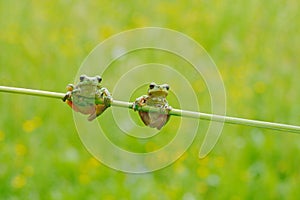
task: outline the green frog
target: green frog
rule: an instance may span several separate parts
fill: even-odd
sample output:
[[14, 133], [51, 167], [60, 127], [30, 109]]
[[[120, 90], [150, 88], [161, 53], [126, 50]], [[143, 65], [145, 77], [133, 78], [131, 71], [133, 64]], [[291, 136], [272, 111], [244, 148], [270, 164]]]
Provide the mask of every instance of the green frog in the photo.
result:
[[[148, 127], [156, 128], [159, 130], [168, 122], [170, 115], [168, 114], [170, 110], [171, 112], [172, 107], [168, 105], [168, 101], [166, 99], [169, 90], [169, 86], [170, 85], [166, 84], [159, 85], [153, 82], [149, 85], [149, 87], [147, 95], [144, 95], [136, 99], [132, 106], [135, 111], [139, 110], [139, 114], [141, 118], [145, 125], [150, 126]], [[159, 112], [149, 112], [141, 111], [140, 108], [144, 106], [147, 106], [157, 108], [161, 111]]]
[[81, 74], [79, 83], [75, 85], [69, 83], [67, 87], [67, 92], [65, 96], [61, 99], [68, 104], [74, 111], [89, 115], [88, 120], [91, 121], [103, 113], [106, 109], [106, 108], [110, 107], [112, 101], [112, 97], [110, 93], [106, 88], [101, 86], [102, 79], [100, 76], [90, 77]]

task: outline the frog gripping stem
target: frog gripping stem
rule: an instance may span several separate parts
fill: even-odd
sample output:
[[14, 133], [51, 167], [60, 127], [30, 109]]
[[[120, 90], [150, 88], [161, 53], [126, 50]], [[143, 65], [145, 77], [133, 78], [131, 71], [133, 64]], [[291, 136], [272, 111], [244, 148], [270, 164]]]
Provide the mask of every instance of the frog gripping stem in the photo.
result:
[[[300, 134], [300, 126], [287, 124], [278, 123], [265, 121], [255, 120], [242, 118], [218, 115], [200, 112], [184, 110], [173, 108], [169, 113], [170, 116], [177, 116], [190, 118], [194, 118], [202, 120], [221, 122], [232, 124], [248, 126], [267, 129], [285, 132]], [[59, 99], [63, 99], [66, 95], [63, 93], [55, 92], [32, 89], [4, 86], [0, 86], [0, 92], [18, 94], [28, 95], [35, 96], [52, 98]], [[134, 103], [130, 102], [126, 102], [118, 100], [114, 100], [111, 102], [111, 106], [133, 109]], [[139, 109], [146, 111], [150, 109], [147, 106]]]
[[63, 99], [74, 111], [89, 115], [88, 120], [91, 121], [103, 113], [106, 109], [111, 106], [112, 98], [109, 91], [105, 88], [100, 85], [102, 80], [101, 76], [89, 77], [86, 75], [82, 75], [79, 77], [79, 81], [76, 85], [70, 84], [67, 85], [67, 92]]

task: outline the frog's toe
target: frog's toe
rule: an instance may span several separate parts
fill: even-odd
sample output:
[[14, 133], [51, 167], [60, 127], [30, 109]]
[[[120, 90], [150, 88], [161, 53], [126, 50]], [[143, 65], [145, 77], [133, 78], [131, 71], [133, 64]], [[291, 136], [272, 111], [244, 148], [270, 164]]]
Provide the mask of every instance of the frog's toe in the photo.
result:
[[172, 106], [168, 106], [167, 105], [166, 110], [169, 112], [173, 109]]
[[62, 99], [63, 103], [64, 102], [67, 100], [68, 96], [66, 94]]
[[66, 88], [68, 92], [69, 91], [72, 91], [73, 90], [75, 86], [72, 84], [68, 84]]
[[108, 96], [110, 97], [105, 97], [104, 99], [104, 103], [106, 107], [110, 107], [113, 100], [112, 97]]
[[139, 103], [135, 102], [132, 104], [132, 107], [134, 111], [138, 111], [139, 109]]
[[71, 97], [71, 92], [69, 90], [64, 97], [62, 99], [64, 102], [68, 99], [72, 98]]
[[92, 113], [90, 116], [89, 114], [88, 121], [92, 121], [93, 120], [97, 117], [96, 113]]

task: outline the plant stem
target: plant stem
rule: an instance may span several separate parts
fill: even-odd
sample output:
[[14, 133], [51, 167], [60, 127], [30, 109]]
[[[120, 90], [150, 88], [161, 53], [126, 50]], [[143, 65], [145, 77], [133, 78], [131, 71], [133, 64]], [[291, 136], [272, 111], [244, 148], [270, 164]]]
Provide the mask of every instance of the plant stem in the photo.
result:
[[62, 99], [65, 95], [66, 94], [61, 93], [46, 91], [30, 89], [22, 88], [10, 87], [4, 86], [0, 86], [0, 92], [16, 93], [21, 94], [27, 95], [40, 96], [54, 98], [58, 98]]
[[[246, 119], [234, 117], [224, 116], [212, 114], [196, 112], [192, 111], [182, 110], [173, 108], [169, 113], [169, 115], [179, 116], [184, 117], [195, 118], [205, 120], [228, 123], [232, 124], [236, 124], [255, 127], [289, 132], [300, 133], [300, 126], [276, 123], [263, 121]], [[21, 94], [39, 96], [54, 98], [62, 99], [65, 95], [64, 93], [61, 93], [46, 91], [29, 89], [12, 87], [0, 86], [0, 92], [16, 93]], [[126, 102], [117, 100], [113, 100], [112, 106], [128, 108], [132, 109], [132, 102]], [[141, 107], [141, 111], [152, 112], [160, 112], [160, 110], [146, 106], [142, 108]]]

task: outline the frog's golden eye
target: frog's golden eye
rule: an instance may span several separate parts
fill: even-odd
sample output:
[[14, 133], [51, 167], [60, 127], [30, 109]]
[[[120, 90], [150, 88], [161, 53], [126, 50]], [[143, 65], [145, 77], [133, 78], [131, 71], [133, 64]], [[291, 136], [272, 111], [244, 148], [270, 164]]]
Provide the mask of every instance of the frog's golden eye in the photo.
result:
[[86, 77], [86, 75], [81, 75], [80, 78], [81, 83]]
[[149, 88], [152, 89], [154, 88], [156, 84], [153, 82], [151, 84], [150, 82]]
[[102, 79], [100, 76], [96, 76], [97, 79], [99, 83], [103, 80]]

